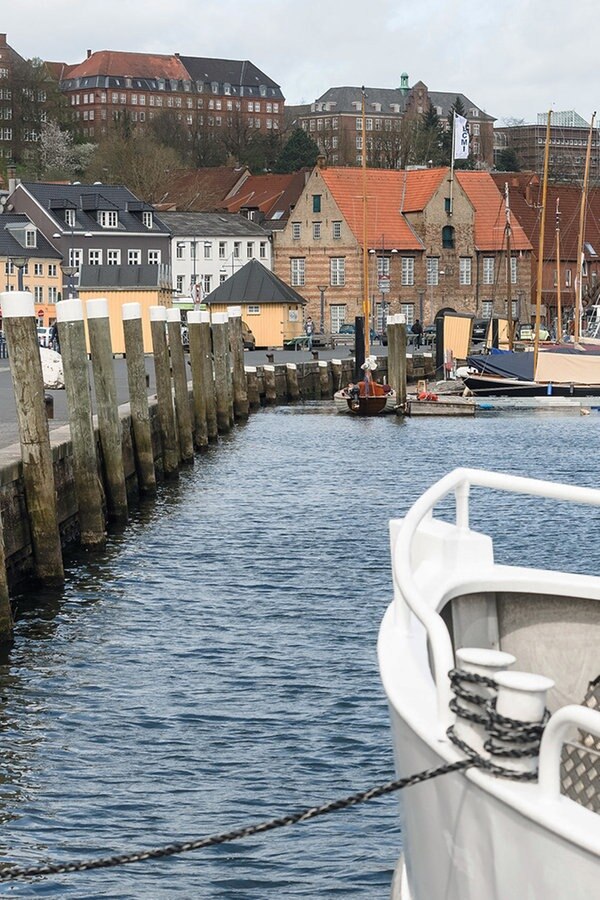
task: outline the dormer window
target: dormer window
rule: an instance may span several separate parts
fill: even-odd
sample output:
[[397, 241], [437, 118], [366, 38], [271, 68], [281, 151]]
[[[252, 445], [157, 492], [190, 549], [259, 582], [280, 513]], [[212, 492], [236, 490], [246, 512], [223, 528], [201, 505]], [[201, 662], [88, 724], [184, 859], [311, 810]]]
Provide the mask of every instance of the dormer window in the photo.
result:
[[102, 210], [98, 212], [97, 221], [101, 228], [118, 228], [118, 214], [116, 210]]
[[27, 229], [25, 232], [25, 246], [28, 248], [34, 248], [37, 246], [37, 242], [36, 237], [37, 233], [35, 229]]
[[224, 83], [223, 90], [225, 95], [231, 95], [231, 84], [229, 83]]
[[259, 88], [259, 92], [261, 97], [266, 97], [267, 95], [267, 89], [266, 85], [260, 85]]
[[211, 89], [213, 93], [217, 94], [219, 91], [219, 86], [218, 82], [211, 82]]
[[143, 225], [150, 230], [153, 226], [153, 213], [150, 211], [143, 211], [142, 217]]
[[76, 223], [76, 211], [73, 209], [65, 209], [65, 224], [71, 228], [75, 227]]

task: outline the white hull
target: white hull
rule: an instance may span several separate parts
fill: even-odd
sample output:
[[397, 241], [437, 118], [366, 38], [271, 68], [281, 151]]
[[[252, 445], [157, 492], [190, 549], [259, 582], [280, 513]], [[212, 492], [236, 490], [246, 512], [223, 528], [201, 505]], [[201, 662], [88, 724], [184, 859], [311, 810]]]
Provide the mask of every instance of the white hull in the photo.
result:
[[[438, 612], [449, 600], [457, 603], [452, 612], [457, 646], [500, 647], [516, 655], [519, 669], [541, 672], [544, 665], [557, 684], [548, 701], [554, 712], [541, 743], [539, 781], [526, 783], [499, 778], [476, 769], [446, 775], [401, 792], [400, 803], [406, 870], [402, 900], [560, 900], [598, 896], [600, 880], [600, 816], [558, 792], [558, 767], [566, 722], [578, 722], [583, 715], [588, 729], [600, 734], [600, 713], [574, 704], [567, 695], [574, 694], [580, 704], [590, 673], [599, 674], [600, 578], [495, 565], [490, 539], [465, 528], [463, 504], [460, 528], [429, 517], [420, 500], [403, 522], [391, 523], [396, 597], [382, 621], [378, 649], [381, 674], [389, 703], [397, 774], [401, 777], [464, 758], [445, 733], [456, 717], [447, 709], [448, 689], [445, 673], [455, 664], [449, 634]], [[521, 613], [530, 595], [555, 609], [565, 603], [565, 621], [541, 623], [538, 640], [534, 640], [528, 623], [503, 634], [495, 631], [494, 604], [506, 601], [506, 609]], [[430, 668], [427, 641], [439, 672], [435, 679]], [[588, 491], [586, 502], [600, 504], [600, 492]], [[412, 530], [408, 555], [403, 555], [402, 543]], [[578, 607], [570, 633], [569, 614], [579, 602]], [[565, 651], [570, 663], [565, 670]]]

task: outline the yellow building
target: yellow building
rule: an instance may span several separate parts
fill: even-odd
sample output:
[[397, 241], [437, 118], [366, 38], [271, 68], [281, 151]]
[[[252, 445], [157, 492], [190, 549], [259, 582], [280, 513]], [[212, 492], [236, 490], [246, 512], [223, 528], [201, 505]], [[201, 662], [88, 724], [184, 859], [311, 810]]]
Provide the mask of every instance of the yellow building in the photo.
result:
[[254, 259], [220, 285], [205, 298], [204, 302], [211, 312], [226, 312], [229, 305], [241, 306], [242, 317], [254, 334], [257, 348], [282, 347], [284, 342], [303, 333], [303, 308], [307, 301], [292, 288]]
[[124, 335], [122, 320], [122, 306], [127, 303], [139, 303], [141, 307], [144, 353], [152, 353], [152, 345], [149, 312], [151, 306], [171, 307], [173, 290], [167, 266], [148, 265], [128, 266], [82, 266], [78, 294], [85, 307], [86, 300], [104, 297], [108, 303], [112, 348], [114, 354], [125, 353]]

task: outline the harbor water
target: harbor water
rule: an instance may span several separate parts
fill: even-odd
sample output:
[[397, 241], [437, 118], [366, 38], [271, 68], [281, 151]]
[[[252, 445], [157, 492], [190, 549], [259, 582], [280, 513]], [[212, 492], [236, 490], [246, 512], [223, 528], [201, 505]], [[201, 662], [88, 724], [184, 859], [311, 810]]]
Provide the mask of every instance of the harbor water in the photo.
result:
[[[264, 409], [225, 438], [135, 513], [131, 525], [111, 536], [106, 553], [71, 558], [64, 591], [21, 594], [14, 644], [0, 658], [0, 776], [1, 859], [23, 865], [122, 853], [221, 832], [345, 796], [394, 778], [387, 708], [378, 675], [376, 645], [378, 626], [391, 596], [388, 527], [436, 479], [458, 465], [478, 466], [597, 487], [597, 466], [589, 461], [599, 439], [600, 417], [592, 415], [493, 415], [468, 419], [358, 419], [334, 413], [329, 403]], [[113, 869], [0, 885], [0, 897], [171, 898], [386, 898], [402, 839], [395, 795], [321, 819], [195, 853]], [[592, 508], [565, 510], [562, 505], [473, 491], [472, 522], [495, 535], [498, 560], [598, 572], [600, 515]]]

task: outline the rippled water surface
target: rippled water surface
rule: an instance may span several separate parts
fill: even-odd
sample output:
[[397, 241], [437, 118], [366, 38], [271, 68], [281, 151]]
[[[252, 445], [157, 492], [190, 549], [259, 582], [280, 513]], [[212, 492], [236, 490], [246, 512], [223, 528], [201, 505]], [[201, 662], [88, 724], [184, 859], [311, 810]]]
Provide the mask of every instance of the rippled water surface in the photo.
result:
[[[475, 465], [597, 486], [596, 465], [588, 463], [598, 442], [599, 417], [527, 415], [433, 421], [358, 420], [312, 405], [261, 411], [183, 473], [177, 485], [161, 487], [158, 498], [141, 508], [123, 534], [112, 536], [107, 552], [98, 559], [82, 556], [70, 564], [64, 593], [21, 596], [15, 644], [1, 656], [0, 677], [0, 804], [2, 857], [22, 864], [92, 857], [191, 838], [254, 822], [360, 790], [394, 777], [385, 699], [377, 676], [376, 641], [378, 626], [390, 597], [387, 521], [402, 513], [427, 485], [456, 465]], [[401, 839], [393, 796], [264, 836], [166, 860], [0, 887], [0, 896], [87, 898], [386, 898]], [[474, 497], [474, 521], [494, 533], [500, 558], [597, 571], [599, 514], [488, 494]]]

